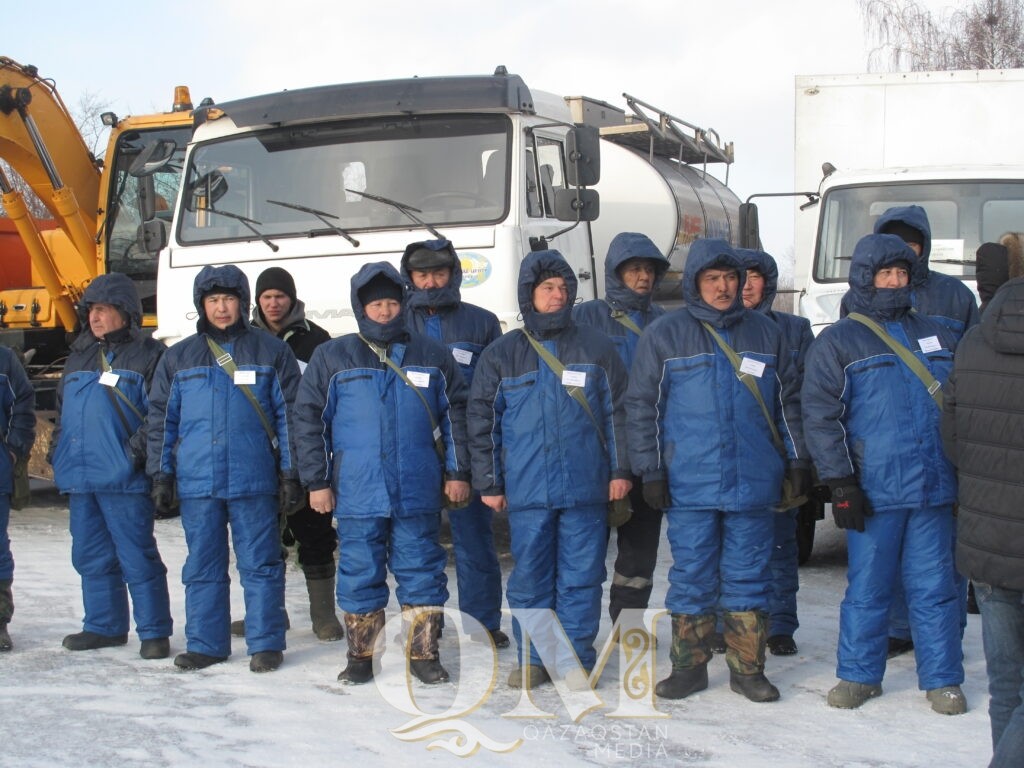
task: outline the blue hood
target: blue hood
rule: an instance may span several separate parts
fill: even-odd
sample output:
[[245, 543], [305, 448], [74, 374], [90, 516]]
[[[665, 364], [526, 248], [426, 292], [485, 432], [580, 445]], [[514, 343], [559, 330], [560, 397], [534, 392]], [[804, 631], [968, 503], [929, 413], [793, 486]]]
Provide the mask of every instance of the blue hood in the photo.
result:
[[915, 270], [911, 277], [911, 286], [918, 286], [927, 281], [930, 271], [929, 262], [932, 239], [930, 227], [926, 211], [921, 206], [915, 205], [888, 208], [875, 222], [874, 233], [879, 235], [887, 224], [897, 221], [901, 222], [921, 232], [924, 240], [921, 255], [918, 259], [921, 269]]
[[[459, 305], [461, 298], [460, 290], [462, 278], [461, 263], [451, 242], [446, 239], [438, 239], [411, 243], [406, 247], [401, 260], [401, 275], [407, 286], [405, 306], [412, 308], [435, 308]], [[407, 264], [410, 255], [421, 248], [425, 248], [437, 252], [447, 252], [451, 258], [451, 278], [445, 287], [420, 290], [413, 285]]]
[[372, 321], [366, 315], [364, 307], [358, 296], [358, 291], [379, 275], [383, 275], [394, 282], [402, 291], [403, 297], [406, 297], [405, 286], [400, 273], [389, 262], [372, 262], [364, 265], [351, 279], [350, 301], [352, 309], [357, 321], [359, 332], [367, 339], [376, 343], [386, 345], [408, 338], [408, 331], [405, 320], [405, 298], [403, 298], [403, 307], [397, 316], [387, 323], [383, 324]]
[[847, 296], [849, 312], [858, 312], [885, 319], [901, 316], [912, 307], [912, 292], [911, 285], [895, 289], [874, 287], [874, 276], [878, 270], [900, 261], [906, 262], [910, 267], [910, 284], [914, 283], [915, 275], [921, 264], [912, 249], [898, 236], [887, 234], [876, 234], [863, 237], [856, 245], [852, 256], [848, 281], [850, 290]]
[[[542, 336], [557, 332], [573, 325], [571, 314], [577, 293], [577, 279], [571, 267], [557, 250], [531, 251], [524, 259], [520, 267], [518, 283], [518, 294], [519, 304], [525, 327], [535, 335]], [[537, 313], [533, 306], [532, 295], [539, 274], [545, 271], [554, 271], [565, 279], [568, 295], [565, 307], [557, 312], [546, 314]]]
[[767, 253], [759, 250], [749, 249], [735, 249], [743, 263], [745, 269], [755, 269], [763, 275], [765, 280], [763, 296], [761, 302], [752, 309], [762, 313], [769, 313], [777, 293], [778, 285], [778, 269], [777, 264], [773, 257]]
[[203, 295], [215, 287], [222, 287], [237, 291], [240, 299], [240, 314], [239, 327], [246, 327], [249, 323], [248, 319], [251, 296], [248, 278], [238, 267], [232, 264], [218, 266], [209, 265], [204, 267], [195, 278], [193, 290], [193, 296], [194, 304], [199, 314], [196, 330], [200, 333], [206, 333], [211, 330], [205, 314], [202, 299]]
[[112, 305], [127, 315], [129, 328], [141, 328], [142, 318], [142, 306], [135, 283], [125, 275], [116, 272], [97, 276], [87, 287], [78, 305], [78, 315], [83, 328], [89, 328], [88, 313], [90, 305], [99, 303]]
[[[649, 238], [641, 233], [625, 232], [619, 234], [611, 241], [605, 261], [605, 300], [613, 309], [627, 311], [636, 310], [645, 311], [649, 309], [654, 292], [669, 267], [669, 261]], [[655, 277], [652, 291], [647, 294], [639, 294], [629, 288], [623, 283], [618, 274], [619, 267], [631, 258], [644, 258], [655, 262]]]
[[[745, 311], [742, 301], [742, 291], [745, 280], [743, 262], [738, 254], [725, 239], [700, 239], [691, 244], [684, 268], [682, 286], [682, 291], [686, 309], [698, 320], [706, 321], [717, 327], [728, 327], [740, 319]], [[718, 310], [705, 303], [701, 297], [697, 281], [700, 272], [709, 268], [735, 269], [739, 277], [737, 292], [732, 305], [727, 310]]]

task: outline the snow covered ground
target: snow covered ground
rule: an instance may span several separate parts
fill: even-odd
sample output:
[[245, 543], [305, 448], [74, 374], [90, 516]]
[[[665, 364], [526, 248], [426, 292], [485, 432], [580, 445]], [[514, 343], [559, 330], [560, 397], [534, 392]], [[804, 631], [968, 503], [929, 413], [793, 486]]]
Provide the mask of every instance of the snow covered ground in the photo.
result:
[[[839, 606], [845, 586], [845, 551], [841, 534], [828, 522], [820, 524], [814, 558], [801, 571], [799, 655], [769, 658], [767, 673], [783, 694], [780, 703], [755, 705], [729, 690], [725, 660], [717, 656], [710, 666], [711, 688], [684, 701], [656, 703], [664, 717], [611, 718], [618, 698], [617, 657], [607, 666], [597, 690], [605, 704], [574, 721], [550, 685], [533, 695], [534, 708], [504, 684], [516, 658], [512, 648], [498, 652], [497, 682], [489, 692], [492, 669], [478, 644], [460, 660], [451, 621], [442, 640], [442, 659], [459, 685], [411, 688], [421, 712], [469, 711], [431, 738], [401, 740], [431, 730], [417, 730], [417, 711], [397, 708], [405, 688], [343, 687], [335, 679], [345, 662], [346, 643], [319, 643], [309, 630], [303, 580], [290, 560], [286, 599], [292, 623], [284, 666], [273, 674], [250, 674], [241, 640], [229, 662], [197, 673], [179, 673], [169, 661], [142, 661], [134, 635], [126, 647], [74, 654], [61, 648], [63, 635], [80, 630], [81, 603], [78, 579], [71, 565], [66, 505], [55, 494], [43, 492], [34, 507], [13, 513], [10, 530], [16, 562], [14, 652], [0, 655], [0, 765], [9, 768], [28, 766], [223, 766], [444, 765], [561, 766], [658, 765], [885, 768], [983, 766], [990, 756], [987, 692], [979, 617], [970, 616], [964, 644], [969, 712], [957, 718], [933, 714], [916, 684], [913, 654], [892, 661], [884, 682], [884, 695], [854, 712], [829, 709], [824, 700], [833, 683]], [[179, 575], [186, 549], [178, 520], [158, 521], [157, 538], [169, 572], [175, 629], [171, 654], [183, 650], [184, 607]], [[455, 726], [482, 744], [472, 756], [459, 757], [436, 742], [461, 745]], [[668, 620], [659, 623], [658, 679], [668, 674]], [[665, 546], [656, 576], [655, 605], [662, 601], [669, 562]], [[242, 614], [241, 591], [235, 586], [232, 595], [236, 616]], [[449, 567], [450, 607], [455, 605], [454, 571]], [[399, 653], [393, 642], [385, 659]], [[514, 710], [528, 717], [507, 717]]]

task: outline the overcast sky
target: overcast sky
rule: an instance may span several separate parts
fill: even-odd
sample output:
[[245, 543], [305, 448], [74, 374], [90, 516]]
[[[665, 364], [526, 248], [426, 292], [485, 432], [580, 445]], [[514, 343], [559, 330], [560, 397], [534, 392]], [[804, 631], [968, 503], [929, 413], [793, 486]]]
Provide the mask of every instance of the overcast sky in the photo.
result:
[[[83, 93], [91, 93], [120, 115], [168, 110], [176, 84], [189, 84], [195, 102], [207, 95], [221, 101], [288, 88], [419, 75], [487, 74], [500, 64], [523, 77], [530, 89], [593, 97], [624, 107], [623, 91], [696, 125], [715, 129], [723, 140], [734, 142], [736, 160], [729, 172], [729, 184], [742, 199], [757, 192], [791, 190], [793, 183], [793, 92], [795, 75], [866, 72], [868, 49], [856, 0], [588, 0], [520, 0], [510, 3], [479, 3], [456, 0], [387, 0], [375, 2], [324, 0], [176, 0], [172, 3], [51, 1], [43, 4], [8, 3], [4, 15], [5, 38], [0, 54], [37, 67], [43, 76], [54, 79], [66, 104], [74, 111]], [[793, 202], [763, 203], [760, 220], [765, 248], [780, 258], [791, 255]], [[936, 0], [925, 4], [940, 10], [951, 3]]]

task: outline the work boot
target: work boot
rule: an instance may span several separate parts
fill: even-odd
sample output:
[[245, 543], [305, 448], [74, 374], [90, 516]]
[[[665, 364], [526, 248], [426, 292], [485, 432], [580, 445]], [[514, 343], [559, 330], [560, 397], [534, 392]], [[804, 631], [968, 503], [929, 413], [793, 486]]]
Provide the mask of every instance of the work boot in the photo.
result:
[[797, 646], [792, 636], [780, 634], [768, 636], [767, 643], [767, 648], [772, 655], [786, 656], [787, 655], [795, 655], [798, 651]]
[[169, 656], [170, 648], [168, 638], [157, 638], [153, 639], [145, 639], [141, 641], [140, 650], [140, 657], [147, 660], [165, 659]]
[[254, 653], [251, 657], [249, 667], [251, 672], [258, 673], [263, 673], [277, 670], [281, 665], [283, 661], [283, 652], [275, 650], [273, 651], [262, 651]]
[[887, 660], [904, 654], [914, 649], [914, 644], [912, 639], [889, 637], [888, 641]]
[[492, 643], [495, 648], [501, 649], [509, 647], [510, 641], [509, 636], [500, 629], [494, 629], [484, 632], [471, 634], [470, 638], [473, 642], [484, 643], [488, 642]]
[[735, 692], [742, 694], [750, 701], [760, 703], [777, 701], [780, 697], [780, 691], [766, 679], [763, 673], [746, 674], [740, 674], [730, 670], [730, 688]]
[[838, 684], [831, 689], [826, 697], [828, 705], [835, 708], [848, 709], [857, 709], [869, 699], [882, 695], [882, 685], [865, 684], [850, 681], [840, 680]]
[[383, 609], [370, 613], [363, 614], [345, 613], [344, 618], [348, 642], [347, 666], [338, 676], [338, 681], [344, 684], [365, 684], [374, 678], [373, 657], [382, 653], [383, 631], [385, 620]]
[[179, 653], [175, 658], [173, 662], [175, 666], [184, 671], [194, 671], [206, 668], [212, 665], [226, 661], [228, 657], [222, 657], [212, 656], [196, 652], [187, 652]]
[[523, 667], [518, 667], [511, 672], [507, 682], [508, 686], [515, 689], [519, 689], [524, 687], [524, 675], [526, 689], [533, 689], [547, 683], [551, 682], [551, 678], [544, 666], [528, 664], [525, 669], [525, 676]]
[[931, 705], [932, 710], [940, 714], [953, 715], [964, 714], [967, 710], [967, 701], [959, 685], [952, 685], [926, 691], [926, 696]]
[[713, 614], [698, 615], [680, 614], [672, 614], [672, 643], [670, 651], [670, 658], [672, 662], [672, 674], [657, 684], [655, 690], [657, 696], [668, 699], [681, 699], [708, 687], [707, 664], [713, 656], [707, 645], [708, 638], [714, 633], [716, 618]]
[[[232, 636], [244, 639], [246, 632], [244, 619], [241, 620], [236, 620], [231, 622], [230, 627], [230, 631]], [[285, 610], [285, 629], [286, 631], [291, 629], [290, 622], [290, 618], [288, 615], [287, 610]]]
[[115, 636], [107, 636], [87, 631], [83, 631], [64, 637], [62, 644], [65, 649], [72, 651], [94, 650], [109, 647], [123, 646], [127, 644], [127, 634]]
[[407, 649], [410, 672], [424, 684], [437, 684], [450, 681], [449, 674], [439, 661], [438, 649], [442, 612], [442, 606], [414, 606], [402, 605], [403, 628], [408, 624], [409, 630]]
[[724, 635], [727, 646], [726, 658], [730, 671], [730, 688], [735, 692], [740, 693], [752, 701], [763, 702], [779, 700], [779, 692], [764, 676], [765, 655], [767, 643], [767, 615], [759, 611], [727, 611], [723, 613]]
[[331, 564], [325, 567], [307, 568], [305, 572], [306, 584], [310, 607], [310, 616], [314, 633], [319, 640], [331, 642], [341, 640], [344, 636], [344, 631], [335, 613], [335, 570]]
[[0, 652], [10, 652], [13, 648], [13, 644], [7, 629], [7, 622], [2, 622], [0, 625]]

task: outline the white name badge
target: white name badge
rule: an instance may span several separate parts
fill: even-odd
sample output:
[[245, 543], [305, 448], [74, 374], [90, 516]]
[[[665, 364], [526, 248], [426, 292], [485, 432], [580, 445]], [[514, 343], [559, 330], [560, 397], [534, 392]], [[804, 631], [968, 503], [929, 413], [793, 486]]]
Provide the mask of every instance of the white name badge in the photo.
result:
[[119, 375], [110, 371], [104, 371], [99, 378], [99, 383], [104, 386], [111, 387], [116, 387], [119, 380]]
[[918, 339], [921, 351], [926, 353], [938, 351], [943, 348], [937, 336], [929, 337]]
[[409, 371], [406, 375], [413, 385], [419, 388], [428, 388], [430, 385], [430, 374], [425, 372], [413, 371]]
[[236, 370], [234, 377], [234, 383], [236, 386], [251, 385], [256, 385], [256, 371], [252, 370]]
[[743, 373], [749, 374], [759, 378], [763, 376], [765, 367], [765, 363], [751, 358], [744, 358], [741, 360], [740, 371]]
[[457, 362], [463, 365], [470, 365], [473, 358], [473, 353], [470, 351], [458, 348], [452, 348], [452, 355]]
[[563, 370], [562, 379], [561, 383], [565, 386], [585, 387], [586, 383], [586, 373], [584, 372], [568, 370]]

